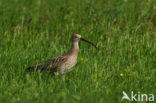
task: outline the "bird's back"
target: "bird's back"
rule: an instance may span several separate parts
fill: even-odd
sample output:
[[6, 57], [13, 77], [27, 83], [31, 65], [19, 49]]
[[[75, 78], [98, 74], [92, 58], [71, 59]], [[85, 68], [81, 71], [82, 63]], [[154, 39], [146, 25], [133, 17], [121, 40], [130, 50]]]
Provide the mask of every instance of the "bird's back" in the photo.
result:
[[28, 71], [39, 70], [37, 69], [47, 71], [53, 72], [51, 73], [57, 72], [61, 74], [63, 74], [63, 73], [71, 71], [72, 69], [75, 65], [77, 61], [77, 56], [65, 54], [64, 55], [58, 56], [51, 59], [47, 61], [36, 66], [31, 67], [27, 68]]

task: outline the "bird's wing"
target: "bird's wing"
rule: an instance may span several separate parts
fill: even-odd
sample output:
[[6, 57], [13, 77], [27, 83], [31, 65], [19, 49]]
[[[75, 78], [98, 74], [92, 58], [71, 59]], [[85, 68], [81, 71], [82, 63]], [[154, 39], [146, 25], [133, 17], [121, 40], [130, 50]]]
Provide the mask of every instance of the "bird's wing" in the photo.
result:
[[48, 69], [53, 72], [54, 72], [58, 71], [59, 67], [64, 63], [66, 62], [68, 58], [65, 56], [59, 56], [55, 57], [49, 60], [43, 64], [44, 66], [43, 70], [44, 69]]

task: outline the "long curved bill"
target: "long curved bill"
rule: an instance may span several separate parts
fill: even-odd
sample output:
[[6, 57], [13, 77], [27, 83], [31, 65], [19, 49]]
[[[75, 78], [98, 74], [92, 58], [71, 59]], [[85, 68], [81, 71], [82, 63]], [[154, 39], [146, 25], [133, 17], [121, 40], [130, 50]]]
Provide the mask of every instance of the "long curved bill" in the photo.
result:
[[81, 38], [81, 40], [86, 42], [90, 44], [96, 48], [97, 49], [96, 45], [95, 45], [91, 42], [87, 40], [86, 40], [83, 38]]

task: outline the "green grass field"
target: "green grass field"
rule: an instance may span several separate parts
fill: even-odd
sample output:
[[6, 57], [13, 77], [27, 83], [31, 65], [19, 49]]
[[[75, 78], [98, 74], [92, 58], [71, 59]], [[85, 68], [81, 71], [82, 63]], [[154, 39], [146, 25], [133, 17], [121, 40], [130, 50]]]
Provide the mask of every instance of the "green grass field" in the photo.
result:
[[[0, 0], [0, 103], [129, 103], [128, 99], [121, 101], [123, 91], [130, 95], [131, 91], [149, 94], [153, 93], [156, 97], [156, 0], [65, 0]], [[53, 76], [49, 73], [35, 72], [30, 73], [25, 71], [27, 67], [32, 66], [45, 61], [51, 58], [64, 53], [71, 47], [71, 36], [75, 33], [81, 34], [83, 37], [97, 45], [98, 50], [86, 43], [80, 42], [80, 50], [77, 64], [71, 72], [66, 74], [65, 82], [62, 82], [62, 78], [59, 76]], [[138, 102], [141, 103], [146, 103], [146, 100]]]

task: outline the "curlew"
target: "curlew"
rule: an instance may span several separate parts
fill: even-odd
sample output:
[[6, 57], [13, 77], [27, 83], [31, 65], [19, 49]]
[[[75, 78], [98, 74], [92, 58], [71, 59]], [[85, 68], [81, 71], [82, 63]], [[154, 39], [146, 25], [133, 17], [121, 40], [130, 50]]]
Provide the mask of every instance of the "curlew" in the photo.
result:
[[62, 55], [58, 56], [55, 57], [51, 59], [46, 62], [39, 64], [38, 65], [27, 68], [27, 71], [42, 70], [40, 71], [44, 70], [52, 72], [50, 73], [54, 73], [56, 72], [60, 74], [63, 74], [67, 72], [70, 72], [76, 64], [77, 63], [77, 59], [79, 50], [79, 43], [80, 39], [82, 41], [84, 41], [96, 47], [97, 48], [93, 43], [89, 41], [82, 38], [81, 35], [77, 34], [74, 34], [72, 37], [72, 45], [70, 50], [66, 53]]

